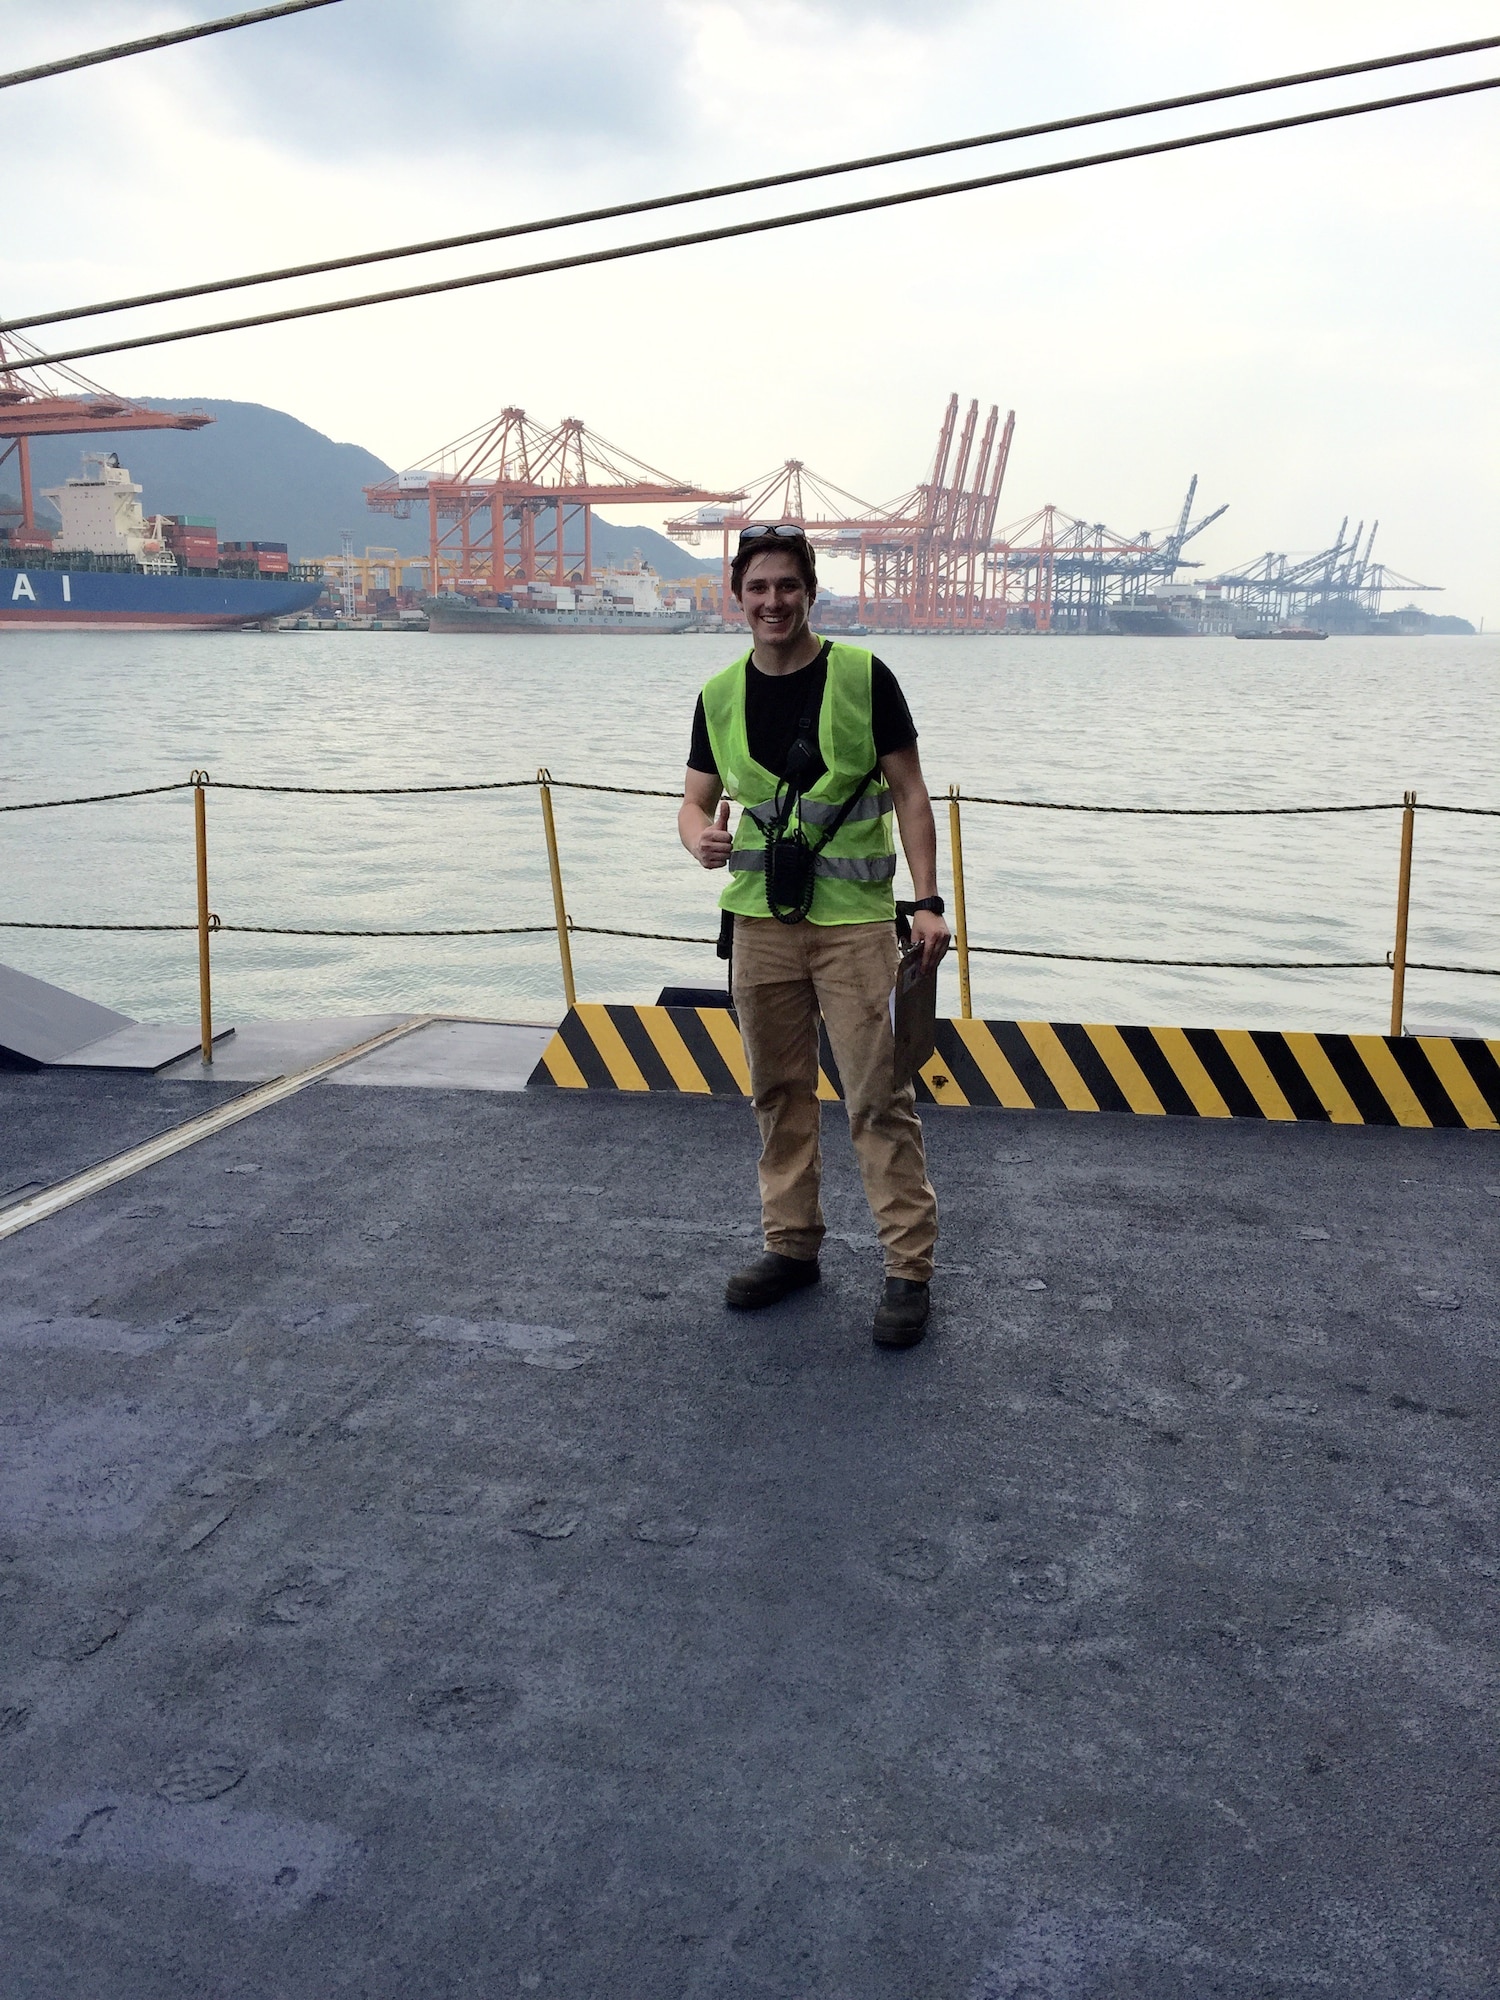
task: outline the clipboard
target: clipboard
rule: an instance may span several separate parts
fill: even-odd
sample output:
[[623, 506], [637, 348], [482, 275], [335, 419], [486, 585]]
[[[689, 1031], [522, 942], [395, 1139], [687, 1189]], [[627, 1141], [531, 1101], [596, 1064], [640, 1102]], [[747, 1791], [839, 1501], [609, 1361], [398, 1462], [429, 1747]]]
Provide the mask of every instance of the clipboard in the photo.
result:
[[936, 1050], [937, 965], [926, 975], [922, 970], [922, 949], [916, 945], [901, 957], [889, 1004], [894, 1040], [894, 1080], [898, 1090], [911, 1082]]

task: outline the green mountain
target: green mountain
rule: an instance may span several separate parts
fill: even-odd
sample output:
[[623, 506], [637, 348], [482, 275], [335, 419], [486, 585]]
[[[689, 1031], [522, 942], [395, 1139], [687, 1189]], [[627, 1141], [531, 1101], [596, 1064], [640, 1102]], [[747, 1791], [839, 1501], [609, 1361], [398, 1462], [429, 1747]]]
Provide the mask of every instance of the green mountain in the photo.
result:
[[[404, 555], [421, 555], [427, 548], [426, 512], [419, 501], [413, 518], [404, 522], [367, 509], [363, 489], [390, 476], [393, 469], [361, 446], [335, 441], [284, 412], [257, 404], [209, 399], [147, 399], [148, 407], [171, 411], [205, 410], [217, 421], [198, 432], [142, 432], [36, 439], [32, 445], [33, 481], [38, 491], [79, 472], [81, 451], [115, 451], [143, 488], [142, 503], [147, 512], [200, 514], [215, 518], [221, 539], [286, 541], [295, 560], [338, 554], [345, 530], [359, 553], [367, 546], [395, 547]], [[652, 529], [612, 524], [595, 515], [593, 543], [596, 564], [627, 559], [636, 550], [665, 577], [688, 577], [717, 566], [717, 550], [687, 551]], [[43, 524], [50, 509], [38, 502]]]

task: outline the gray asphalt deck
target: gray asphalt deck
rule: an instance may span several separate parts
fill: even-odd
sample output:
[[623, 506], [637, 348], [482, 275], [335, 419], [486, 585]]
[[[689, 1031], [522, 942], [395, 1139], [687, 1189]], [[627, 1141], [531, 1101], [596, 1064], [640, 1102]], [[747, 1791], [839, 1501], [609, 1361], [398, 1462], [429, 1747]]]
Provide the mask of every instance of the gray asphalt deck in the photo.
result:
[[213, 1095], [206, 1100], [202, 1091], [166, 1086], [147, 1074], [61, 1070], [23, 1071], [0, 1069], [0, 1208], [202, 1114], [214, 1101], [232, 1099], [248, 1087], [245, 1083], [223, 1081], [210, 1085]]
[[[1441, 2000], [1498, 1991], [1497, 1246], [1500, 1146], [1482, 1135], [948, 1111], [927, 1120], [946, 1233], [934, 1336], [907, 1356], [869, 1346], [878, 1262], [837, 1113], [827, 1121], [830, 1239], [822, 1288], [753, 1318], [721, 1308], [722, 1271], [756, 1246], [750, 1116], [732, 1101], [316, 1087], [0, 1245], [0, 1759], [7, 1797], [0, 1902], [4, 1994], [102, 2000], [552, 1995], [574, 2000], [1252, 2000]], [[39, 1079], [110, 1105], [119, 1078]]]

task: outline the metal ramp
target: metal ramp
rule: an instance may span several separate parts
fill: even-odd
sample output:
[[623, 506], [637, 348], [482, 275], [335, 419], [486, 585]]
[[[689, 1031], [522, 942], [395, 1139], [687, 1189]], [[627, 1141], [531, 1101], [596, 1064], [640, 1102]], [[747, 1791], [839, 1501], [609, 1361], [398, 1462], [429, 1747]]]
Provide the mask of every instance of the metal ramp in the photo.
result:
[[[200, 1047], [199, 1030], [194, 1026], [146, 1024], [14, 968], [0, 963], [0, 1062], [22, 1067], [63, 1066], [153, 1073]], [[227, 1028], [214, 1036], [215, 1042], [234, 1032]]]

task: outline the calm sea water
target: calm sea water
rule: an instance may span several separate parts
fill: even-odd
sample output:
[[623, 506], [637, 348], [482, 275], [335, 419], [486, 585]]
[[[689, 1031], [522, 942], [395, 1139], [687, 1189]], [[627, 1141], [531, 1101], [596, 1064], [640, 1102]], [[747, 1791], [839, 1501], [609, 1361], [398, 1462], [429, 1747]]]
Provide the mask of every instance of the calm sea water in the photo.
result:
[[[695, 689], [734, 649], [716, 637], [511, 639], [415, 634], [19, 634], [0, 634], [0, 803], [159, 782], [205, 766], [215, 778], [334, 785], [452, 782], [535, 775], [668, 787], [680, 784]], [[1217, 640], [891, 639], [874, 641], [909, 693], [932, 789], [1125, 804], [1304, 804], [1400, 798], [1500, 807], [1500, 641], [1335, 639], [1307, 648]], [[971, 935], [976, 943], [1169, 957], [1380, 959], [1392, 943], [1399, 815], [1293, 820], [1139, 820], [971, 807], [963, 814]], [[212, 906], [226, 923], [348, 926], [547, 923], [551, 914], [541, 816], [535, 792], [418, 799], [315, 799], [212, 791], [208, 800]], [[222, 935], [215, 944], [216, 1013], [224, 1020], [412, 1009], [541, 1019], [561, 1005], [556, 944], [546, 937], [480, 940], [301, 940]], [[1388, 973], [1193, 972], [975, 957], [975, 1010], [992, 1016], [1381, 1030], [1389, 1017]], [[188, 795], [0, 817], [0, 917], [76, 921], [186, 921], [194, 914], [192, 814]], [[575, 922], [714, 936], [717, 887], [678, 847], [670, 801], [556, 794], [566, 893]], [[1431, 815], [1417, 822], [1412, 958], [1500, 966], [1500, 821]], [[195, 1018], [196, 958], [193, 938], [5, 931], [0, 957], [146, 1019]], [[652, 999], [662, 982], [719, 983], [711, 950], [576, 936], [577, 985], [586, 999]], [[1500, 1034], [1500, 981], [1412, 973], [1409, 1025]]]

